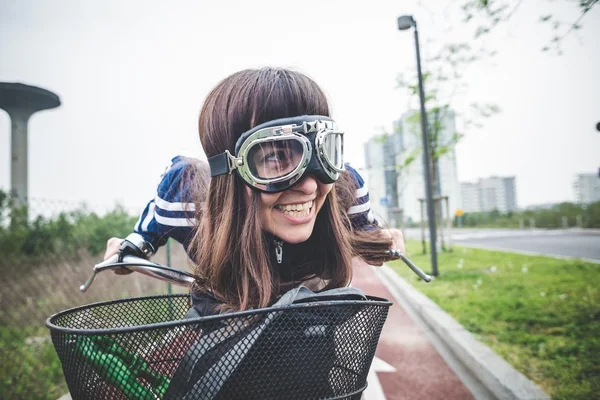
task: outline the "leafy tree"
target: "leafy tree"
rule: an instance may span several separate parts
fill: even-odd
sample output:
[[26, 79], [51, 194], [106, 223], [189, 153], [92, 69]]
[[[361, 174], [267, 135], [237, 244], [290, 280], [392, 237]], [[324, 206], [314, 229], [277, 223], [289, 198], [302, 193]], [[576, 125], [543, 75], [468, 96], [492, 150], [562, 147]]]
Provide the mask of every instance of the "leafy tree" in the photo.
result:
[[[440, 183], [439, 161], [443, 156], [451, 152], [465, 134], [445, 124], [454, 116], [460, 119], [465, 131], [477, 131], [483, 127], [483, 120], [499, 112], [499, 107], [494, 104], [473, 103], [468, 110], [460, 113], [453, 110], [452, 105], [457, 95], [467, 90], [466, 73], [468, 66], [475, 62], [494, 55], [484, 50], [474, 50], [468, 43], [445, 44], [435, 56], [427, 59], [424, 65], [423, 79], [425, 88], [425, 103], [427, 115], [431, 179], [434, 196], [443, 194]], [[407, 115], [403, 125], [404, 133], [420, 139], [412, 141], [416, 144], [411, 148], [405, 148], [396, 167], [400, 174], [414, 162], [422, 159], [422, 147], [421, 114], [419, 110]], [[418, 78], [416, 72], [399, 74], [397, 81], [397, 87], [407, 92], [409, 99], [409, 108], [415, 109], [419, 99]], [[437, 203], [436, 208], [436, 220], [442, 217], [442, 203]]]
[[[478, 38], [489, 33], [497, 26], [507, 21], [517, 13], [519, 8], [523, 0], [467, 0], [460, 5], [464, 16], [462, 21], [467, 22], [476, 21], [476, 27], [474, 33], [475, 38]], [[563, 53], [560, 47], [562, 41], [570, 34], [581, 29], [584, 17], [589, 13], [591, 9], [600, 2], [597, 0], [561, 0], [570, 4], [579, 11], [579, 15], [576, 19], [569, 21], [564, 21], [554, 14], [545, 12], [540, 8], [540, 13], [539, 22], [549, 25], [553, 29], [554, 33], [552, 37], [549, 41], [542, 49], [542, 51], [548, 51], [554, 49], [559, 54]]]

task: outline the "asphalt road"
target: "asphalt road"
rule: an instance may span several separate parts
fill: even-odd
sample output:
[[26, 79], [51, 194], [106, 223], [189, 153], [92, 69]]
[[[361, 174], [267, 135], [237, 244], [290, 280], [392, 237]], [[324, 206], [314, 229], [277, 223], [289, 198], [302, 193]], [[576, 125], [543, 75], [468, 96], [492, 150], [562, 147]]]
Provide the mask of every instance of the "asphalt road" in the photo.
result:
[[[600, 230], [582, 230], [578, 229], [558, 230], [548, 230], [536, 229], [532, 230], [486, 229], [456, 229], [452, 231], [453, 243], [476, 247], [514, 251], [528, 253], [534, 253], [552, 256], [580, 258], [600, 262]], [[408, 238], [417, 239], [421, 237], [421, 232], [417, 229], [406, 229], [405, 234]]]

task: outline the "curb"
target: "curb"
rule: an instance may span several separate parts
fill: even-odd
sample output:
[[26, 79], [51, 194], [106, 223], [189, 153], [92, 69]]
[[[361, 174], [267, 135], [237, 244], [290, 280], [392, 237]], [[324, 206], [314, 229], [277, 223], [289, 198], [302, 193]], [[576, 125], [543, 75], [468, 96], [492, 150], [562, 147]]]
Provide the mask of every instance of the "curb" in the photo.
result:
[[420, 318], [436, 337], [442, 345], [446, 347], [463, 367], [487, 389], [489, 393], [498, 399], [541, 400], [551, 400], [549, 396], [530, 380], [511, 366], [488, 347], [480, 342], [461, 325], [432, 301], [399, 276], [389, 267], [385, 265], [375, 269], [377, 275], [392, 294], [401, 297], [397, 300], [408, 306], [416, 318]]

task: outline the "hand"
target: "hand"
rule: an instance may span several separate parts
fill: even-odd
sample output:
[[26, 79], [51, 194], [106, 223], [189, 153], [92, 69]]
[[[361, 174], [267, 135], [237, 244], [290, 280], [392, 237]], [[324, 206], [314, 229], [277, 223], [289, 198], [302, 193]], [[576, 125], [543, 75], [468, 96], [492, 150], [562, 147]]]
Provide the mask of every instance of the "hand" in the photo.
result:
[[397, 250], [398, 250], [404, 254], [405, 254], [405, 245], [403, 235], [401, 231], [397, 229], [384, 229], [381, 231], [390, 236], [393, 242], [392, 249]]
[[[107, 241], [107, 245], [103, 260], [106, 260], [111, 257], [118, 253], [120, 246], [124, 239], [120, 238], [112, 237]], [[132, 271], [124, 267], [120, 268], [114, 269], [114, 273], [120, 275], [126, 275], [132, 273]]]

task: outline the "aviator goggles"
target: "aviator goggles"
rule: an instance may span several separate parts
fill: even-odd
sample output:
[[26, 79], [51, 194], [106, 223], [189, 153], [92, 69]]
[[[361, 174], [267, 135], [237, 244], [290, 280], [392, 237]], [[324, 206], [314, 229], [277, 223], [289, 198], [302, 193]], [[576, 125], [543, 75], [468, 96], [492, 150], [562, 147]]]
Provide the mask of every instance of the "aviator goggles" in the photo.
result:
[[260, 191], [273, 193], [288, 189], [300, 181], [303, 176], [310, 174], [323, 183], [328, 184], [335, 182], [344, 169], [343, 156], [343, 132], [337, 130], [337, 124], [329, 117], [312, 115], [273, 120], [259, 125], [241, 135], [235, 146], [235, 157], [228, 150], [208, 159], [212, 177], [225, 174], [230, 174], [235, 170], [245, 183], [251, 187]]

